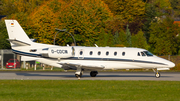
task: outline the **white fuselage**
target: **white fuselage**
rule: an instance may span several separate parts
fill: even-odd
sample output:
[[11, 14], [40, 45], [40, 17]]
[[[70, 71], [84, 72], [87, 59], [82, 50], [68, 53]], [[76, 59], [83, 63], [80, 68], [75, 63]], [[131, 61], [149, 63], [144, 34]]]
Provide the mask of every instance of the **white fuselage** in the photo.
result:
[[[68, 52], [72, 56], [66, 57], [61, 57], [61, 54], [65, 54], [63, 52], [61, 53], [57, 53], [56, 50], [66, 49], [73, 48], [70, 46], [59, 46], [49, 45], [37, 43], [34, 43], [30, 46], [29, 46], [12, 47], [14, 52], [19, 54], [31, 56], [36, 57], [36, 60], [40, 62], [58, 67], [61, 67], [65, 69], [76, 69], [72, 66], [73, 67], [65, 66], [64, 67], [59, 63], [69, 63], [85, 65], [96, 66], [101, 66], [105, 67], [102, 69], [138, 69], [147, 68], [151, 69], [156, 68], [170, 68], [174, 67], [174, 63], [171, 62], [162, 58], [158, 57], [154, 55], [152, 56], [143, 55], [140, 53], [148, 50], [137, 48], [129, 48], [123, 47], [125, 48], [113, 47], [90, 47], [74, 46], [74, 53], [73, 55], [72, 51]], [[47, 48], [49, 52], [45, 52], [45, 53], [50, 54], [55, 54], [56, 57], [42, 57], [43, 49], [45, 49]], [[36, 50], [38, 51], [31, 52], [29, 51], [32, 50]], [[53, 48], [55, 52], [51, 53]], [[93, 68], [92, 68], [88, 70], [93, 70]], [[94, 68], [95, 71], [98, 68]]]

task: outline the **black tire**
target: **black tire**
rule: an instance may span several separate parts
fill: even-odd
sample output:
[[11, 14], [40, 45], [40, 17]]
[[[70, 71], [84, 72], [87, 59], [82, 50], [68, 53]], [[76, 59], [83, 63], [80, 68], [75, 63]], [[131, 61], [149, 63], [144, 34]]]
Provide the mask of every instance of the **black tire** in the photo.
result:
[[90, 74], [91, 77], [97, 77], [95, 76], [99, 73], [96, 71], [91, 71]]

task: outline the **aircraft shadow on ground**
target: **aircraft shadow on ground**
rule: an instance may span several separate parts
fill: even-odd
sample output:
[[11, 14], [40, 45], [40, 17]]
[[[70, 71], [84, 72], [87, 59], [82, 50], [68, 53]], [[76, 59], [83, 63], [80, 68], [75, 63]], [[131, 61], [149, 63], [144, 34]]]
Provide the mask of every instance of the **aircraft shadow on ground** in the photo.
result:
[[[73, 77], [74, 79], [75, 75], [74, 74], [70, 74], [64, 75], [65, 74], [60, 75], [62, 74], [57, 75], [53, 75], [49, 74], [51, 75], [38, 74], [24, 73], [16, 73], [16, 75], [26, 76], [30, 76], [35, 77], [33, 76], [46, 77], [57, 77], [72, 78]], [[137, 75], [139, 74], [135, 75], [126, 75], [122, 74], [118, 75], [111, 75], [113, 74], [107, 75], [99, 75], [101, 74], [98, 75], [94, 78], [99, 77], [103, 77], [101, 78], [110, 77], [156, 77], [152, 74], [153, 75]], [[81, 78], [85, 77], [89, 77], [91, 76], [86, 74], [81, 77]], [[163, 77], [171, 77], [169, 76], [160, 76]]]

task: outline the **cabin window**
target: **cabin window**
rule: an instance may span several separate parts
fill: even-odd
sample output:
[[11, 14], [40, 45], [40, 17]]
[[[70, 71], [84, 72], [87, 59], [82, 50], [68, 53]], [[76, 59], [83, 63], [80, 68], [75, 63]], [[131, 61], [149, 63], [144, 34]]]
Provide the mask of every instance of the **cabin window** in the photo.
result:
[[117, 52], [114, 52], [114, 56], [118, 55], [117, 54]]
[[91, 50], [89, 54], [92, 55], [93, 53]]
[[106, 55], [109, 55], [109, 52], [107, 50]]
[[140, 56], [140, 53], [138, 52], [137, 56]]
[[144, 52], [141, 52], [141, 54], [142, 56], [146, 56]]
[[101, 55], [101, 52], [99, 50], [98, 55]]
[[125, 56], [125, 52], [122, 52], [122, 56]]
[[153, 56], [153, 54], [148, 51], [143, 51], [143, 53], [144, 53], [148, 56]]
[[83, 53], [83, 51], [80, 51], [80, 55], [84, 54]]

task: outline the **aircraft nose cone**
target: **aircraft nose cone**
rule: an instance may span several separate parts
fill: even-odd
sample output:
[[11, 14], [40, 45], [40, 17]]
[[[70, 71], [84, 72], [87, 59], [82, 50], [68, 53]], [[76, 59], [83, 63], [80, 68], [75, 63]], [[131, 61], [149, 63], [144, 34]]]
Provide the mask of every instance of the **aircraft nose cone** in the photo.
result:
[[168, 65], [171, 69], [172, 68], [176, 66], [175, 65], [173, 62], [169, 62]]

